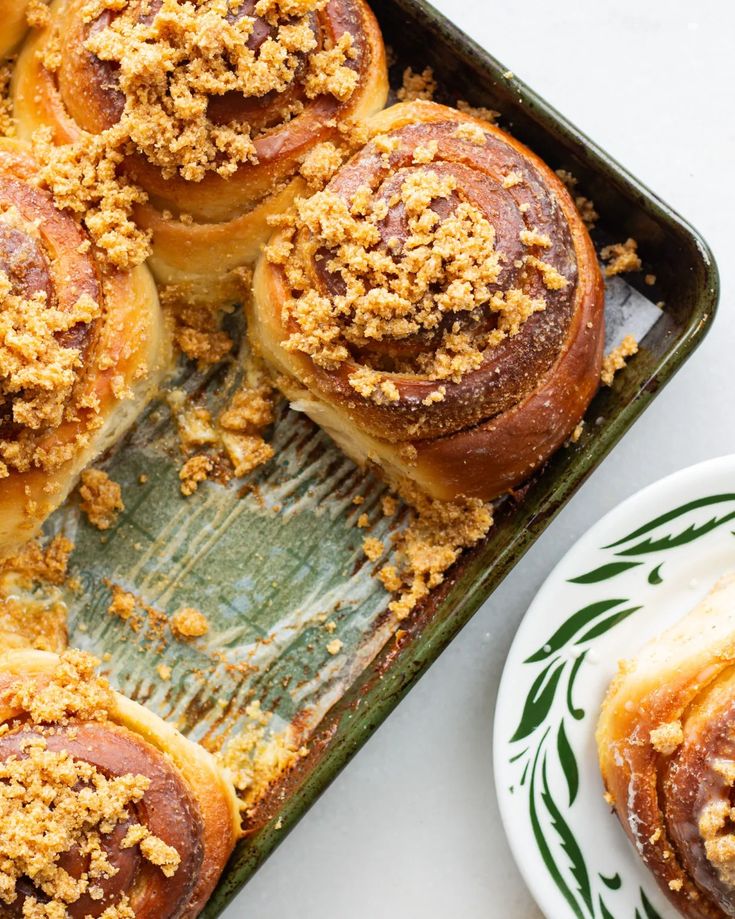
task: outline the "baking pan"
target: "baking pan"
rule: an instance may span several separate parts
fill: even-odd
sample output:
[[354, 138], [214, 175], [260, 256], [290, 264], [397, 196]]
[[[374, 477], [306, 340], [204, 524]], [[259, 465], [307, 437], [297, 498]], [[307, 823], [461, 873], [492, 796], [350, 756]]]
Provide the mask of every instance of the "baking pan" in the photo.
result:
[[[206, 484], [188, 501], [179, 494], [180, 457], [171, 413], [165, 402], [157, 403], [104, 467], [122, 486], [127, 508], [115, 530], [103, 539], [82, 520], [73, 502], [52, 519], [49, 532], [63, 530], [77, 543], [71, 563], [79, 585], [70, 601], [70, 643], [101, 653], [115, 651], [107, 666], [117, 687], [179, 724], [186, 733], [215, 747], [242, 723], [246, 702], [256, 700], [274, 716], [270, 726], [305, 740], [307, 752], [261, 799], [254, 814], [254, 831], [239, 845], [204, 915], [212, 919], [230, 900], [484, 601], [702, 339], [713, 319], [718, 296], [717, 268], [705, 243], [682, 219], [472, 41], [421, 0], [374, 0], [373, 5], [393, 54], [393, 84], [400, 85], [403, 68], [432, 66], [440, 87], [438, 101], [466, 100], [501, 112], [500, 123], [554, 167], [569, 170], [579, 179], [579, 192], [593, 199], [601, 216], [593, 236], [597, 244], [635, 237], [645, 270], [631, 280], [637, 291], [617, 279], [609, 294], [609, 318], [634, 324], [647, 316], [640, 352], [591, 405], [580, 440], [563, 448], [521, 492], [499, 504], [490, 537], [456, 564], [446, 581], [397, 633], [386, 612], [388, 598], [360, 550], [365, 531], [355, 527], [359, 515], [367, 512], [374, 524], [371, 535], [384, 539], [405, 521], [406, 510], [386, 519], [379, 511], [384, 485], [353, 467], [309, 420], [285, 409], [273, 435], [277, 459], [247, 483]], [[212, 626], [206, 641], [190, 644], [162, 640], [156, 617], [130, 622], [107, 614], [113, 584], [135, 591], [148, 606], [170, 612], [183, 605], [204, 609]], [[196, 400], [216, 407], [238, 383], [235, 364], [202, 376], [184, 370], [177, 384]], [[336, 656], [324, 650], [335, 634], [343, 644]], [[160, 663], [170, 668], [171, 678], [163, 682], [155, 674]], [[653, 288], [643, 283], [644, 273], [656, 275]]]

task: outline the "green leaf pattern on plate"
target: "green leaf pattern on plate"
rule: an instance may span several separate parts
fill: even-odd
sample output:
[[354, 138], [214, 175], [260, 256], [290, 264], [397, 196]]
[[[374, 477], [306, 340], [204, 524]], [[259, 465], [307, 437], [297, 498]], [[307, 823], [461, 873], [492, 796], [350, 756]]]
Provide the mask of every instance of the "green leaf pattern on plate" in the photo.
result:
[[[517, 727], [511, 739], [511, 761], [519, 773], [518, 785], [526, 791], [533, 836], [546, 869], [577, 919], [616, 919], [608, 898], [624, 886], [619, 875], [591, 877], [570, 820], [580, 787], [580, 771], [568, 733], [567, 716], [578, 722], [587, 714], [574, 703], [574, 682], [595, 638], [615, 628], [643, 606], [629, 606], [626, 598], [617, 597], [593, 602], [574, 611], [523, 664], [533, 673]], [[600, 566], [567, 580], [581, 586], [603, 583], [637, 567], [648, 586], [662, 585], [662, 561], [655, 557], [653, 569], [629, 557], [661, 555], [693, 542], [735, 520], [735, 492], [708, 496], [676, 507], [601, 549], [611, 554]], [[566, 800], [555, 800], [547, 778], [552, 764], [563, 774], [567, 791]], [[641, 887], [634, 919], [662, 919]], [[565, 707], [553, 723], [549, 716], [559, 691], [565, 693]], [[690, 519], [710, 506], [718, 511], [704, 522]], [[512, 748], [523, 741], [522, 750]]]

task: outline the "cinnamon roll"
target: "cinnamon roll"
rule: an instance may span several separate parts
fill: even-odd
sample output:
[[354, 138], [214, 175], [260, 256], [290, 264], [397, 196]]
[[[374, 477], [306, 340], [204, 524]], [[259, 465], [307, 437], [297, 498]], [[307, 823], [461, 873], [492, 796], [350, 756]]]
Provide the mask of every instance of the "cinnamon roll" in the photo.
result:
[[122, 919], [160, 919], [197, 916], [210, 895], [240, 834], [240, 810], [232, 783], [207, 752], [146, 709], [112, 691], [106, 680], [94, 674], [94, 659], [79, 652], [67, 652], [63, 657], [40, 651], [12, 651], [0, 656], [0, 863], [2, 867], [0, 916], [118, 917]]
[[90, 240], [71, 215], [56, 208], [50, 194], [36, 186], [37, 165], [20, 143], [0, 139], [0, 419], [0, 558], [35, 535], [48, 515], [63, 502], [84, 468], [125, 433], [151, 396], [167, 361], [168, 347], [154, 282], [146, 267], [124, 272], [111, 269], [99, 261]]
[[377, 463], [393, 484], [414, 483], [427, 495], [447, 501], [463, 496], [488, 500], [521, 483], [570, 436], [598, 387], [603, 347], [603, 285], [593, 245], [571, 198], [559, 179], [536, 155], [495, 126], [435, 103], [398, 104], [369, 120], [370, 142], [336, 173], [323, 191], [300, 201], [268, 245], [256, 268], [248, 328], [254, 345], [274, 370], [277, 383], [295, 407], [307, 413], [356, 461]]
[[691, 919], [718, 919], [735, 915], [735, 574], [722, 579], [695, 610], [644, 648], [634, 660], [623, 662], [605, 701], [596, 733], [601, 770], [609, 798], [623, 827], [665, 894], [680, 912]]
[[299, 172], [312, 154], [311, 169], [322, 159], [333, 158], [346, 126], [383, 108], [387, 94], [385, 51], [375, 18], [363, 0], [247, 0], [235, 3], [206, 0], [193, 4], [177, 0], [54, 0], [51, 24], [29, 42], [17, 65], [13, 94], [19, 135], [28, 138], [41, 126], [51, 127], [56, 144], [79, 142], [94, 134], [117, 148], [124, 177], [143, 193], [135, 207], [135, 224], [152, 238], [151, 267], [159, 283], [183, 285], [194, 299], [238, 299], [240, 291], [229, 278], [232, 269], [253, 262], [270, 233], [268, 217], [285, 209], [307, 186]]

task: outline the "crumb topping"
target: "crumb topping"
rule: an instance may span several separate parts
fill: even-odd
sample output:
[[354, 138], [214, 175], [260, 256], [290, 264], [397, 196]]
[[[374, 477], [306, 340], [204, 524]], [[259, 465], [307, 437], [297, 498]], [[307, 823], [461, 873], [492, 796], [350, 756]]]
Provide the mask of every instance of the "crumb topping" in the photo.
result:
[[[62, 310], [51, 304], [45, 291], [40, 290], [29, 296], [19, 294], [7, 273], [0, 270], [0, 405], [11, 407], [13, 423], [32, 433], [59, 426], [66, 417], [82, 362], [82, 354], [79, 348], [65, 344], [64, 334], [81, 325], [87, 325], [100, 317], [100, 304], [87, 294], [81, 295], [71, 310]], [[0, 449], [4, 462], [22, 468], [29, 460], [28, 456], [17, 457], [20, 462], [13, 463], [17, 435], [12, 441], [0, 441]], [[0, 223], [13, 227], [19, 218], [13, 207], [0, 216]]]
[[233, 468], [236, 477], [244, 477], [274, 457], [274, 450], [264, 439], [262, 432], [274, 422], [273, 389], [268, 385], [251, 386], [246, 383], [235, 392], [228, 406], [220, 415], [218, 420], [222, 442]]
[[218, 421], [221, 428], [228, 431], [242, 433], [260, 431], [272, 424], [275, 420], [274, 407], [274, 391], [271, 385], [263, 382], [251, 383], [246, 380], [233, 394], [228, 404], [219, 416]]
[[377, 561], [382, 555], [384, 551], [384, 546], [383, 542], [376, 538], [372, 537], [367, 537], [363, 543], [363, 550], [367, 558], [371, 561]]
[[713, 768], [716, 773], [721, 776], [729, 787], [735, 786], [735, 761], [719, 759], [713, 763]]
[[611, 352], [604, 357], [602, 365], [601, 376], [601, 382], [605, 385], [610, 387], [613, 383], [615, 374], [626, 366], [626, 359], [636, 354], [639, 350], [637, 340], [631, 335], [627, 335], [620, 344], [615, 347]]
[[64, 724], [73, 719], [85, 721], [97, 721], [105, 719], [113, 704], [114, 697], [108, 681], [95, 673], [99, 661], [90, 655], [83, 652], [70, 650], [64, 653], [50, 678], [44, 682], [33, 679], [19, 680], [12, 690], [8, 701], [10, 706], [25, 712], [34, 724]]
[[532, 247], [550, 248], [551, 241], [548, 235], [542, 233], [536, 228], [524, 229], [520, 231], [520, 237], [521, 241], [525, 246]]
[[732, 830], [735, 816], [735, 809], [731, 807], [728, 799], [714, 801], [705, 806], [700, 815], [698, 823], [698, 829], [704, 843], [706, 857], [713, 866], [724, 884], [731, 886], [735, 883], [735, 834]]
[[62, 585], [67, 578], [69, 557], [74, 548], [74, 544], [64, 536], [60, 534], [54, 537], [44, 549], [36, 540], [27, 543], [16, 555], [7, 558], [0, 562], [0, 573], [11, 572], [35, 581], [43, 581], [53, 585]]
[[162, 681], [166, 682], [170, 681], [172, 672], [170, 667], [163, 663], [159, 663], [156, 668], [157, 675]]
[[[37, 729], [28, 733], [28, 739], [22, 745], [22, 755], [10, 755], [0, 765], [0, 902], [11, 907], [20, 893], [18, 881], [30, 881], [40, 896], [26, 895], [22, 915], [61, 919], [68, 914], [66, 909], [86, 894], [96, 900], [100, 882], [117, 874], [101, 839], [131, 818], [131, 809], [142, 801], [151, 783], [146, 776], [131, 774], [109, 777], [90, 763], [75, 758], [65, 751], [50, 751], [43, 733], [76, 721], [104, 721], [114, 698], [108, 682], [94, 673], [99, 662], [83, 652], [71, 651], [64, 653], [49, 680], [21, 677], [9, 693], [8, 704], [22, 711]], [[141, 855], [171, 878], [180, 864], [179, 852], [138, 824], [131, 824], [122, 842], [123, 849], [138, 845]], [[88, 868], [76, 879], [61, 866], [60, 859], [73, 850], [88, 856]], [[104, 911], [107, 919], [133, 919], [127, 896]]]
[[487, 122], [491, 124], [495, 124], [501, 113], [488, 107], [482, 106], [476, 106], [471, 104], [465, 100], [459, 99], [456, 103], [456, 108], [463, 113]]
[[[307, 353], [317, 365], [331, 371], [352, 358], [353, 351], [378, 342], [406, 340], [418, 336], [438, 336], [436, 348], [423, 350], [416, 358], [414, 367], [431, 379], [460, 381], [465, 373], [480, 367], [487, 349], [516, 334], [532, 314], [546, 308], [545, 300], [514, 288], [506, 291], [493, 290], [502, 269], [493, 225], [473, 203], [455, 198], [456, 178], [427, 169], [407, 173], [391, 205], [403, 207], [406, 221], [406, 241], [383, 241], [380, 228], [390, 206], [367, 186], [358, 187], [349, 202], [328, 188], [298, 203], [293, 225], [267, 253], [270, 262], [283, 265], [294, 296], [284, 305], [284, 315], [293, 330], [284, 344], [285, 350]], [[361, 357], [361, 367], [350, 375], [349, 382], [359, 395], [386, 404], [401, 398], [397, 386], [366, 358]], [[326, 249], [326, 269], [341, 291], [331, 297], [314, 288], [308, 273], [308, 262]], [[470, 334], [448, 319], [472, 318], [486, 310], [496, 315], [495, 327], [484, 334]], [[555, 269], [538, 261], [548, 289], [557, 289], [567, 283]], [[550, 245], [546, 235], [528, 231], [527, 245]], [[437, 149], [428, 145], [417, 152], [422, 163], [435, 155]], [[292, 242], [296, 234], [305, 234], [308, 244], [296, 248]], [[452, 202], [448, 213], [441, 217], [436, 208], [440, 202]], [[440, 401], [444, 393], [438, 387], [430, 401]]]
[[96, 469], [88, 469], [82, 473], [79, 491], [81, 502], [81, 509], [85, 513], [90, 524], [102, 531], [108, 530], [114, 526], [118, 516], [125, 508], [119, 484], [113, 481], [106, 472]]
[[[360, 76], [351, 64], [357, 55], [349, 31], [319, 51], [313, 18], [328, 0], [301, 0], [297, 3], [258, 0], [252, 17], [228, 0], [164, 0], [151, 15], [141, 15], [140, 5], [126, 0], [89, 0], [81, 11], [85, 23], [96, 23], [103, 14], [110, 14], [103, 28], [90, 28], [84, 49], [115, 70], [115, 86], [124, 101], [119, 121], [100, 134], [69, 145], [53, 147], [50, 132], [41, 132], [37, 140], [39, 159], [47, 165], [41, 179], [52, 190], [60, 207], [67, 207], [81, 216], [98, 247], [116, 267], [127, 268], [144, 261], [150, 253], [151, 234], [137, 227], [133, 217], [135, 206], [148, 200], [145, 192], [122, 174], [119, 167], [131, 152], [141, 155], [167, 179], [177, 175], [190, 182], [201, 182], [209, 172], [228, 178], [243, 164], [257, 162], [253, 130], [241, 117], [222, 122], [212, 114], [211, 101], [225, 98], [262, 99], [291, 92], [297, 84], [307, 100], [330, 95], [343, 103], [352, 96]], [[43, 63], [51, 73], [60, 66], [61, 35], [51, 36]], [[254, 35], [260, 18], [269, 32], [262, 42]]]
[[408, 102], [420, 100], [427, 101], [432, 101], [437, 90], [437, 85], [432, 68], [427, 66], [422, 72], [417, 72], [409, 67], [404, 70], [402, 86], [397, 90], [397, 97], [399, 101]]
[[[89, 763], [73, 759], [68, 753], [46, 750], [46, 741], [39, 736], [28, 740], [23, 758], [12, 756], [0, 764], [0, 900], [9, 906], [18, 898], [18, 883], [27, 878], [38, 891], [49, 900], [45, 903], [32, 895], [25, 900], [23, 915], [61, 917], [68, 915], [67, 908], [93, 889], [97, 881], [111, 877], [116, 871], [101, 843], [101, 836], [108, 834], [128, 818], [129, 808], [142, 800], [150, 784], [146, 777], [132, 774], [109, 778]], [[59, 864], [60, 857], [76, 848], [89, 855], [89, 868], [78, 881]]]
[[650, 732], [650, 741], [655, 751], [663, 755], [670, 756], [683, 741], [684, 737], [681, 722], [677, 720], [673, 722], [663, 723]]
[[179, 472], [179, 476], [181, 483], [181, 493], [186, 497], [193, 495], [198, 489], [199, 485], [207, 480], [215, 465], [209, 456], [202, 454], [197, 454], [186, 461]]
[[583, 196], [576, 196], [574, 200], [581, 217], [588, 229], [591, 230], [595, 228], [599, 215], [592, 200]]
[[73, 585], [68, 576], [68, 563], [73, 544], [62, 535], [57, 535], [45, 546], [34, 540], [26, 544], [16, 555], [0, 561], [0, 649], [27, 648], [61, 653], [67, 648], [67, 609], [60, 596], [59, 587], [64, 584]]
[[48, 0], [28, 0], [26, 11], [26, 22], [30, 28], [42, 28], [49, 24], [50, 18], [50, 13], [48, 5]]
[[34, 154], [40, 164], [39, 181], [51, 191], [58, 207], [74, 213], [84, 224], [102, 256], [117, 268], [127, 269], [145, 261], [150, 254], [151, 233], [137, 226], [132, 218], [134, 207], [147, 201], [147, 194], [120, 174], [119, 168], [125, 158], [125, 134], [119, 125], [102, 135], [86, 137], [83, 143], [55, 146], [50, 128], [40, 128], [33, 137]]
[[385, 495], [381, 500], [381, 505], [384, 516], [389, 517], [394, 516], [398, 508], [398, 500], [392, 495]]
[[514, 187], [519, 184], [523, 183], [523, 177], [518, 173], [514, 171], [511, 171], [504, 177], [503, 182], [503, 187], [507, 189]]
[[299, 171], [301, 175], [313, 189], [321, 189], [329, 180], [341, 165], [343, 161], [343, 154], [332, 142], [325, 142], [314, 146], [304, 158]]
[[421, 401], [423, 405], [427, 406], [444, 401], [446, 394], [446, 386], [442, 385], [432, 392]]
[[573, 445], [578, 442], [583, 434], [585, 422], [583, 420], [578, 423], [570, 437], [570, 441]]
[[13, 114], [13, 107], [10, 95], [10, 86], [16, 59], [14, 57], [0, 61], [0, 136], [7, 137], [15, 136], [16, 130]]
[[629, 238], [625, 242], [606, 246], [601, 251], [602, 259], [606, 262], [605, 275], [611, 277], [626, 272], [641, 271], [642, 263], [637, 253], [637, 243], [635, 239]]
[[567, 287], [569, 280], [564, 276], [552, 265], [534, 256], [526, 256], [525, 263], [536, 268], [540, 271], [545, 287], [549, 290], [560, 290]]
[[108, 608], [108, 614], [116, 617], [123, 621], [130, 623], [131, 628], [136, 631], [140, 628], [141, 618], [137, 611], [137, 599], [135, 595], [125, 590], [117, 584], [112, 585], [112, 598]]
[[389, 607], [399, 621], [406, 618], [427, 595], [444, 580], [446, 573], [464, 549], [475, 545], [488, 533], [493, 523], [491, 506], [477, 499], [464, 498], [452, 503], [439, 502], [424, 495], [412, 486], [404, 495], [416, 510], [416, 517], [399, 536], [396, 545], [395, 564], [388, 564], [381, 569], [378, 576], [387, 590], [397, 595]]
[[256, 19], [239, 13], [223, 0], [200, 0], [195, 4], [181, 0], [165, 0], [154, 16], [140, 17], [139, 6], [114, 0], [91, 0], [83, 13], [90, 22], [106, 10], [118, 13], [104, 29], [93, 31], [85, 42], [87, 50], [118, 68], [118, 86], [126, 101], [121, 121], [127, 137], [149, 162], [160, 167], [167, 178], [178, 172], [185, 180], [199, 182], [209, 170], [225, 177], [232, 175], [240, 164], [256, 157], [252, 140], [246, 124], [218, 124], [210, 118], [210, 98], [234, 93], [247, 98], [262, 98], [271, 93], [283, 94], [299, 77], [303, 56], [309, 54], [304, 85], [307, 98], [330, 94], [343, 101], [350, 96], [359, 77], [346, 63], [353, 55], [351, 34], [344, 33], [332, 47], [312, 54], [318, 45], [310, 17], [325, 5], [326, 0], [304, 0], [296, 5], [260, 0], [254, 11], [268, 23], [270, 35], [255, 51], [250, 46]]
[[5, 596], [4, 587], [0, 596], [0, 649], [5, 650], [26, 648], [57, 653], [62, 653], [67, 646], [67, 608], [62, 602], [52, 601], [48, 603], [19, 597], [13, 595]]
[[454, 132], [454, 136], [462, 140], [464, 140], [479, 146], [485, 146], [487, 142], [487, 134], [480, 125], [475, 124], [468, 122], [464, 122], [458, 126]]
[[178, 637], [186, 639], [202, 637], [209, 631], [209, 624], [205, 615], [200, 611], [191, 607], [187, 607], [179, 610], [171, 617], [170, 623], [172, 632]]
[[[266, 383], [252, 385], [246, 381], [233, 394], [228, 404], [216, 420], [206, 408], [185, 408], [185, 394], [179, 390], [170, 394], [169, 401], [175, 412], [182, 447], [185, 452], [194, 447], [198, 452], [186, 461], [180, 472], [182, 494], [187, 497], [195, 493], [199, 485], [210, 477], [217, 467], [217, 459], [221, 454], [229, 464], [236, 478], [244, 477], [271, 460], [274, 455], [273, 448], [264, 440], [263, 431], [274, 422], [274, 389]], [[220, 453], [211, 454], [200, 452], [202, 448], [209, 448]]]
[[161, 304], [165, 314], [171, 320], [174, 342], [186, 357], [197, 362], [201, 369], [219, 362], [228, 356], [232, 350], [234, 343], [230, 335], [221, 328], [222, 317], [227, 311], [220, 303], [202, 299], [193, 295], [191, 288], [185, 284], [168, 284], [159, 289], [159, 293]]
[[255, 435], [229, 432], [225, 431], [222, 435], [222, 442], [233, 469], [234, 475], [238, 478], [244, 477], [269, 462], [274, 455], [273, 448], [259, 434]]
[[[4, 264], [0, 272], [0, 479], [8, 476], [11, 470], [23, 473], [35, 468], [48, 472], [60, 469], [88, 445], [93, 434], [104, 422], [91, 377], [98, 324], [103, 318], [107, 277], [103, 274], [98, 285], [96, 261], [79, 260], [77, 254], [66, 252], [53, 227], [47, 226], [44, 208], [48, 201], [41, 201], [41, 207], [30, 204], [39, 216], [35, 219], [12, 204], [0, 206], [0, 232], [3, 237]], [[122, 375], [110, 381], [116, 399], [127, 395]], [[109, 369], [113, 360], [104, 352], [97, 357], [100, 370]], [[34, 516], [38, 504], [28, 491], [27, 514]], [[79, 256], [88, 252], [89, 239], [80, 235]], [[54, 437], [55, 431], [65, 425], [64, 436]], [[72, 232], [73, 222], [70, 217], [65, 232]], [[30, 192], [47, 200], [46, 193]]]

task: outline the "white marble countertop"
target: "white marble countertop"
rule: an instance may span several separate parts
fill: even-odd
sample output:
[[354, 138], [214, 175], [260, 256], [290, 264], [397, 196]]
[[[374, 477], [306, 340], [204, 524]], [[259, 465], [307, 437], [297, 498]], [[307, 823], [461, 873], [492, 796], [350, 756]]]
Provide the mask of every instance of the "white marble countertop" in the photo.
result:
[[620, 0], [614, 3], [567, 0], [494, 3], [489, 0], [436, 0], [434, 4], [694, 224], [713, 247], [723, 277], [720, 313], [706, 342], [648, 410], [466, 628], [226, 911], [227, 919], [429, 919], [507, 917], [526, 919], [540, 916], [514, 866], [499, 821], [492, 776], [491, 729], [496, 692], [506, 652], [519, 621], [543, 579], [565, 551], [598, 518], [632, 492], [670, 472], [709, 457], [735, 451], [735, 398], [731, 373], [735, 356], [735, 184], [735, 122], [733, 107], [735, 80], [735, 5], [729, 0]]

